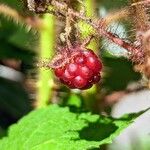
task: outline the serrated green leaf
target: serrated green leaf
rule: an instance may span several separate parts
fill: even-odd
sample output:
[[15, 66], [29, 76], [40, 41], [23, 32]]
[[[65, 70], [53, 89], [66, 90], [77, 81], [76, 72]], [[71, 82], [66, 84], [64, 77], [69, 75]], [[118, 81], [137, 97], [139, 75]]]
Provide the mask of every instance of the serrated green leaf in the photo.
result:
[[[63, 150], [87, 150], [97, 148], [101, 145], [112, 142], [112, 140], [119, 134], [121, 130], [128, 126], [132, 122], [136, 115], [130, 115], [120, 119], [107, 118], [103, 116], [95, 115], [90, 114], [92, 113], [87, 113], [77, 114], [70, 112], [68, 108], [62, 108], [56, 105], [52, 105], [42, 109], [36, 110], [32, 112], [10, 128], [9, 131], [8, 137], [3, 138], [0, 142], [0, 149], [5, 150]], [[138, 117], [141, 113], [136, 114]]]

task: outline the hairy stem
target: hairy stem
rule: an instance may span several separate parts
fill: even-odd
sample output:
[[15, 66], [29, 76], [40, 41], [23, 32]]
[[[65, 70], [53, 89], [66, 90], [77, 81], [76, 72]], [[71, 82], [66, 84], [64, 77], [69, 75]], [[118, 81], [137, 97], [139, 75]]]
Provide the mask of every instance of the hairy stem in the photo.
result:
[[[92, 0], [85, 0], [86, 15], [89, 17], [96, 17], [95, 6], [96, 5], [95, 2], [96, 4], [95, 0], [94, 1]], [[95, 51], [99, 50], [98, 49], [98, 45], [96, 41], [94, 40], [95, 41], [91, 41], [88, 47], [94, 50]], [[88, 26], [86, 29], [88, 34], [90, 34], [88, 35], [92, 34], [90, 30], [88, 32]]]
[[[104, 18], [100, 19], [93, 19], [91, 16], [85, 15], [82, 13], [76, 11], [68, 7], [66, 3], [63, 3], [56, 1], [52, 4], [55, 6], [55, 10], [61, 12], [59, 13], [64, 14], [68, 13], [72, 15], [72, 17], [77, 19], [83, 21], [88, 24], [96, 30], [97, 32], [96, 36], [107, 38], [107, 39], [121, 47], [125, 48], [129, 53], [129, 55], [132, 61], [138, 63], [142, 63], [143, 61], [143, 51], [140, 46], [136, 47], [138, 46], [127, 41], [125, 41], [118, 36], [108, 31], [107, 30], [107, 24], [105, 24], [105, 20]], [[62, 9], [57, 9], [61, 6]]]

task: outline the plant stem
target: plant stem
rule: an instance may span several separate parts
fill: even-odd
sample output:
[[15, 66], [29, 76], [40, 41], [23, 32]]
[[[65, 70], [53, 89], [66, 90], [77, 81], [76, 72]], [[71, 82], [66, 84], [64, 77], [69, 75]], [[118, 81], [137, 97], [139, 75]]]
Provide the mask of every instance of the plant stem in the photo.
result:
[[[82, 31], [84, 30], [86, 31], [90, 29], [90, 27], [92, 28], [91, 33], [92, 31], [91, 35], [92, 34], [94, 30], [94, 35], [98, 37], [101, 37], [106, 38], [112, 42], [125, 49], [129, 52], [129, 59], [133, 60], [131, 61], [138, 64], [143, 62], [143, 53], [141, 45], [139, 46], [138, 46], [134, 43], [132, 43], [121, 38], [117, 35], [108, 31], [107, 28], [107, 24], [105, 24], [105, 18], [97, 19], [93, 19], [93, 15], [92, 17], [88, 17], [88, 16], [81, 13], [72, 9], [72, 8], [67, 7], [67, 5], [66, 3], [62, 3], [57, 1], [58, 2], [53, 2], [55, 6], [56, 10], [54, 11], [59, 12], [63, 15], [67, 13], [65, 12], [68, 11], [70, 15], [71, 15], [75, 18], [81, 21], [82, 22], [86, 23], [88, 25], [85, 30], [83, 26], [81, 26]], [[89, 0], [85, 0], [85, 2], [87, 9], [88, 14], [92, 14], [91, 12], [93, 5], [94, 2]], [[61, 6], [62, 9], [57, 9]], [[89, 13], [88, 11], [89, 8]]]
[[[95, 96], [97, 91], [96, 90], [96, 86], [94, 85], [93, 87], [83, 92], [82, 93], [84, 97], [85, 100], [84, 103], [86, 106], [86, 108], [91, 110], [92, 106], [93, 108], [94, 103], [93, 98], [94, 100], [94, 96]], [[89, 17], [95, 17], [96, 19], [95, 5], [95, 1], [91, 0], [85, 0], [84, 3], [86, 11], [86, 16]], [[84, 21], [85, 25], [84, 24], [85, 28], [82, 32], [83, 37], [86, 37], [87, 35], [91, 35], [95, 29], [85, 22]], [[98, 44], [99, 40], [97, 38], [95, 41], [95, 39], [91, 41], [87, 47], [91, 49], [96, 52], [98, 52]]]
[[[93, 34], [94, 34], [95, 30], [92, 26], [85, 22], [82, 22], [81, 20], [80, 27], [81, 33], [83, 37], [83, 40], [85, 37], [85, 39], [89, 36]], [[95, 16], [96, 12], [95, 14], [95, 0], [94, 2], [91, 0], [85, 0], [84, 3], [86, 14], [87, 17], [91, 17]], [[92, 40], [87, 47], [95, 51], [97, 51], [97, 44], [95, 40]]]
[[[85, 0], [86, 14], [88, 17], [91, 17], [95, 16], [96, 18], [95, 5], [95, 1], [91, 0]], [[98, 46], [96, 41], [94, 40], [93, 42], [93, 39], [89, 45], [89, 48], [94, 49], [92, 50], [97, 51], [98, 50]]]
[[[48, 58], [49, 59], [52, 57], [54, 50], [55, 39], [54, 34], [55, 29], [54, 26], [54, 16], [47, 14], [46, 13], [43, 17], [43, 20], [44, 28], [41, 29], [40, 34], [40, 53], [39, 58], [43, 60]], [[51, 70], [47, 70], [44, 68], [39, 68], [39, 74], [38, 85], [37, 102], [37, 107], [39, 108], [47, 106], [50, 99], [51, 98], [52, 98], [53, 79], [53, 75]]]

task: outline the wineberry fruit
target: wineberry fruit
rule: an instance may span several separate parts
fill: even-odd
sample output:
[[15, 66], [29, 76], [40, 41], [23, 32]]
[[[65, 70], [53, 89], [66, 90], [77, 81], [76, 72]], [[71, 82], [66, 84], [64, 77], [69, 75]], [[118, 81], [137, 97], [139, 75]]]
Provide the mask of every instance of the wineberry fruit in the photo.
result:
[[69, 50], [73, 52], [71, 53], [69, 58], [65, 58], [69, 60], [68, 61], [60, 67], [56, 68], [54, 68], [55, 75], [59, 78], [62, 83], [73, 89], [82, 89], [82, 90], [90, 88], [94, 84], [99, 82], [101, 78], [100, 73], [102, 69], [102, 64], [100, 60], [97, 56], [92, 50], [88, 49], [82, 49], [79, 47], [78, 49], [74, 51], [73, 50]]

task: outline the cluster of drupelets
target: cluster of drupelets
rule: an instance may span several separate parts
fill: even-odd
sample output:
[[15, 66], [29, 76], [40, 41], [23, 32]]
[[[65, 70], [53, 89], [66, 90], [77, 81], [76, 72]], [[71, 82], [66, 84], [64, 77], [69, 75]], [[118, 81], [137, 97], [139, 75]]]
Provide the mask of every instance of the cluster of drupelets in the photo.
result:
[[92, 85], [99, 82], [101, 77], [100, 74], [102, 68], [102, 64], [100, 60], [97, 56], [92, 50], [88, 49], [81, 49], [80, 47], [76, 47], [74, 51], [74, 54], [69, 58], [68, 58], [69, 60], [65, 65], [55, 69], [54, 68], [55, 74], [60, 80], [60, 81], [68, 86], [73, 89], [75, 88], [82, 89], [87, 89], [91, 87], [92, 87]]

